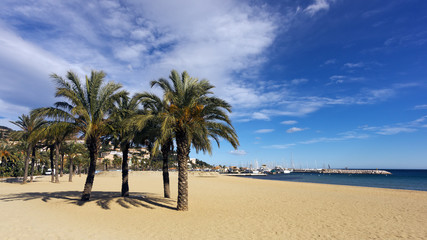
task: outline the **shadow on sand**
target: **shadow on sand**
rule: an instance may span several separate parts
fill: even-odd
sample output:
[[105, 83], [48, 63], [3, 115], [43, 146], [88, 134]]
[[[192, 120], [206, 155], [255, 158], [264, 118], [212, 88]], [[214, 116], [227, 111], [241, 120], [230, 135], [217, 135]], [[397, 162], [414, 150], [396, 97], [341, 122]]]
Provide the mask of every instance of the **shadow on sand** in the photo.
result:
[[[4, 183], [21, 184], [22, 184], [23, 177], [7, 177], [9, 178], [4, 178], [0, 179], [0, 182]], [[40, 177], [36, 176], [33, 178], [33, 182], [39, 182], [39, 178]], [[30, 181], [30, 177], [28, 177], [28, 181], [27, 183], [31, 182]]]
[[107, 210], [111, 209], [111, 204], [117, 204], [123, 208], [140, 207], [151, 209], [158, 207], [164, 208], [172, 210], [176, 210], [176, 208], [171, 206], [171, 204], [175, 204], [175, 201], [170, 199], [159, 197], [151, 193], [139, 192], [131, 192], [129, 197], [121, 197], [119, 192], [110, 192], [94, 191], [92, 192], [90, 201], [80, 201], [81, 192], [75, 191], [65, 191], [61, 192], [32, 192], [12, 194], [0, 196], [0, 202], [19, 201], [26, 201], [40, 199], [45, 202], [48, 202], [55, 199], [62, 200], [67, 203], [82, 206], [90, 202], [94, 202], [103, 209]]

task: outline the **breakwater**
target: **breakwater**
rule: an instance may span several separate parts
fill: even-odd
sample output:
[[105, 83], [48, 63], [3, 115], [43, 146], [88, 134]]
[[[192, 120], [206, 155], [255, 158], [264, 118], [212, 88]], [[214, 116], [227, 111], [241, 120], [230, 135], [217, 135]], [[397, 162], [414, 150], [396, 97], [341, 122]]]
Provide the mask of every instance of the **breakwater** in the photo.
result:
[[334, 174], [364, 174], [383, 175], [387, 175], [391, 174], [391, 172], [383, 170], [372, 170], [352, 169], [294, 169], [293, 173], [294, 172], [305, 173], [315, 173]]

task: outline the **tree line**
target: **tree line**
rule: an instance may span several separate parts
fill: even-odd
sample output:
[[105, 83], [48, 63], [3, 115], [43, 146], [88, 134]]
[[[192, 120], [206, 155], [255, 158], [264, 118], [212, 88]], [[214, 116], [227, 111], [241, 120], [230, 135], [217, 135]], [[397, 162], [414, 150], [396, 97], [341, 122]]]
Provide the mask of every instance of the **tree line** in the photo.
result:
[[[136, 93], [132, 96], [117, 83], [105, 80], [106, 74], [102, 71], [94, 71], [82, 81], [75, 72], [68, 71], [65, 78], [55, 74], [50, 75], [56, 85], [55, 97], [61, 99], [51, 107], [45, 107], [32, 110], [29, 115], [23, 115], [16, 121], [11, 122], [20, 128], [19, 137], [25, 145], [24, 171], [23, 184], [27, 181], [30, 166], [30, 182], [34, 171], [35, 148], [43, 140], [49, 149], [54, 166], [58, 166], [60, 159], [60, 150], [65, 140], [71, 136], [80, 136], [84, 139], [89, 159], [87, 175], [80, 201], [89, 201], [95, 176], [96, 164], [102, 143], [110, 142], [119, 147], [123, 157], [121, 169], [122, 173], [121, 197], [129, 197], [129, 182], [128, 178], [129, 170], [129, 150], [131, 146], [140, 145], [150, 146], [152, 154], [161, 154], [163, 162], [162, 166], [164, 197], [170, 198], [169, 175], [169, 155], [175, 150], [178, 164], [178, 189], [177, 210], [184, 211], [188, 210], [188, 172], [187, 165], [191, 149], [211, 153], [212, 148], [211, 141], [215, 141], [219, 148], [221, 138], [226, 140], [236, 149], [239, 144], [238, 137], [228, 115], [231, 111], [231, 105], [222, 99], [215, 97], [212, 90], [215, 87], [206, 80], [202, 80], [192, 77], [185, 71], [181, 74], [172, 69], [168, 79], [161, 78], [150, 82], [151, 87], [159, 87], [163, 93], [161, 97], [149, 92]], [[59, 182], [57, 170], [52, 176], [52, 180]], [[70, 169], [73, 164], [73, 158], [70, 158]], [[72, 176], [72, 168], [70, 171], [70, 181]]]

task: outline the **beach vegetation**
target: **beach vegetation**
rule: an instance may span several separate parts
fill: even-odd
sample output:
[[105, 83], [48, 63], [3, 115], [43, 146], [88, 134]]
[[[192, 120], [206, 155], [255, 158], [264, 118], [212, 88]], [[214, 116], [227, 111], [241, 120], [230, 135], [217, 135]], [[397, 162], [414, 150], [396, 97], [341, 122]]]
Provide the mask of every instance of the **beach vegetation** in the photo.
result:
[[238, 147], [239, 143], [237, 135], [232, 125], [227, 113], [231, 113], [231, 105], [225, 101], [212, 95], [214, 86], [210, 84], [207, 80], [200, 80], [192, 77], [185, 71], [180, 75], [177, 71], [172, 70], [168, 80], [163, 78], [151, 82], [151, 86], [159, 86], [163, 92], [163, 97], [167, 104], [167, 109], [162, 120], [160, 142], [163, 142], [174, 136], [177, 147], [178, 173], [178, 192], [177, 211], [188, 211], [188, 164], [190, 150], [192, 146], [197, 152], [200, 151], [211, 153], [211, 139], [215, 141], [219, 147], [219, 138], [222, 138], [231, 143], [234, 148]]
[[[240, 143], [228, 115], [231, 111], [231, 105], [224, 100], [213, 96], [213, 86], [206, 80], [201, 80], [192, 77], [185, 71], [181, 74], [172, 69], [168, 80], [161, 78], [150, 83], [152, 87], [159, 87], [162, 91], [162, 98], [148, 92], [138, 93], [130, 98], [128, 92], [121, 90], [121, 84], [105, 81], [106, 74], [102, 71], [92, 71], [90, 77], [85, 76], [85, 81], [81, 81], [75, 72], [68, 71], [65, 78], [55, 74], [50, 75], [57, 85], [55, 96], [61, 99], [52, 106], [33, 110], [29, 116], [23, 115], [15, 123], [21, 130], [11, 135], [21, 140], [20, 146], [25, 149], [24, 176], [28, 175], [28, 163], [31, 152], [35, 160], [36, 153], [35, 148], [37, 144], [46, 147], [43, 157], [39, 157], [41, 165], [45, 169], [49, 158], [51, 163], [50, 167], [55, 174], [52, 178], [52, 182], [59, 182], [58, 173], [66, 171], [65, 160], [66, 154], [70, 183], [75, 172], [80, 175], [83, 169], [87, 175], [81, 198], [82, 201], [89, 201], [94, 180], [97, 160], [102, 151], [111, 152], [111, 148], [119, 147], [122, 153], [122, 158], [114, 154], [112, 163], [106, 158], [100, 163], [107, 171], [110, 163], [116, 168], [121, 165], [122, 175], [122, 183], [121, 196], [125, 197], [129, 196], [129, 150], [133, 147], [131, 162], [134, 170], [145, 170], [162, 169], [164, 197], [170, 199], [169, 167], [178, 168], [178, 188], [177, 211], [188, 211], [188, 169], [194, 168], [199, 169], [212, 168], [212, 166], [198, 159], [190, 165], [189, 156], [191, 150], [212, 153], [211, 141], [215, 141], [220, 147], [220, 138], [225, 139], [236, 149]], [[12, 163], [18, 166], [18, 161], [12, 161], [11, 155], [6, 149], [1, 151], [0, 172], [2, 176], [7, 173], [6, 167]], [[84, 144], [66, 144], [65, 141], [71, 138], [84, 139]], [[135, 150], [141, 146], [146, 146], [143, 151]]]
[[11, 145], [6, 142], [2, 141], [0, 144], [0, 157], [1, 161], [0, 166], [0, 177], [14, 177], [23, 176], [24, 172], [23, 170], [24, 168], [24, 162], [23, 160], [24, 156], [22, 152], [21, 144], [15, 145]]
[[28, 174], [29, 160], [31, 155], [33, 156], [32, 160], [31, 169], [31, 176], [30, 181], [32, 181], [35, 161], [35, 157], [36, 145], [40, 139], [39, 131], [42, 129], [46, 122], [42, 117], [34, 113], [29, 114], [31, 115], [23, 115], [19, 117], [17, 121], [11, 121], [11, 123], [17, 126], [20, 130], [13, 133], [15, 138], [21, 140], [25, 147], [26, 151], [24, 163], [24, 174], [22, 183], [27, 183]]
[[[47, 144], [51, 146], [50, 150], [52, 154], [54, 151], [54, 157], [51, 166], [53, 165], [52, 169], [54, 174], [53, 174], [55, 183], [59, 183], [59, 175], [61, 170], [58, 167], [61, 159], [61, 155], [63, 155], [65, 150], [63, 146], [65, 144], [65, 140], [71, 136], [75, 135], [77, 130], [76, 126], [74, 122], [64, 121], [47, 121], [47, 124], [44, 125], [38, 133], [40, 139], [47, 139], [49, 143]], [[52, 109], [46, 108], [40, 108], [39, 109], [35, 109], [32, 113], [41, 115], [42, 116]], [[63, 169], [63, 162], [62, 167]]]
[[55, 96], [63, 99], [63, 101], [56, 102], [54, 107], [47, 108], [43, 109], [45, 115], [58, 121], [73, 123], [77, 130], [84, 138], [86, 146], [89, 152], [89, 167], [85, 184], [81, 199], [83, 201], [89, 201], [94, 180], [96, 167], [96, 161], [98, 157], [98, 152], [101, 145], [101, 138], [110, 132], [110, 124], [109, 113], [113, 106], [114, 101], [121, 95], [126, 93], [123, 91], [119, 91], [122, 85], [112, 82], [112, 81], [105, 83], [106, 74], [102, 71], [92, 71], [90, 77], [85, 76], [85, 84], [79, 79], [78, 75], [71, 71], [67, 71], [66, 79], [56, 74], [52, 74], [51, 77], [55, 82], [57, 86]]
[[[151, 148], [152, 152], [152, 156], [151, 160], [156, 159], [160, 149], [162, 161], [162, 174], [163, 180], [164, 198], [170, 198], [169, 164], [170, 154], [174, 150], [173, 141], [173, 135], [162, 139], [162, 123], [167, 115], [167, 110], [168, 106], [166, 101], [161, 99], [157, 95], [146, 92], [139, 95], [140, 98], [144, 107], [145, 113], [144, 115], [139, 115], [134, 118], [134, 122], [138, 127], [142, 129], [151, 136], [147, 139], [151, 139], [152, 142], [155, 138]], [[151, 165], [155, 165], [158, 161], [151, 161]]]
[[[111, 110], [111, 117], [110, 117], [112, 132], [112, 140], [115, 146], [119, 146], [122, 153], [121, 165], [122, 175], [122, 180], [121, 197], [129, 197], [129, 176], [129, 150], [133, 143], [137, 132], [134, 125], [130, 120], [136, 115], [142, 111], [139, 108], [140, 97], [136, 95], [131, 98], [129, 97], [129, 93], [125, 92], [125, 93], [121, 95], [115, 100]], [[114, 157], [114, 161], [116, 164], [116, 154]]]

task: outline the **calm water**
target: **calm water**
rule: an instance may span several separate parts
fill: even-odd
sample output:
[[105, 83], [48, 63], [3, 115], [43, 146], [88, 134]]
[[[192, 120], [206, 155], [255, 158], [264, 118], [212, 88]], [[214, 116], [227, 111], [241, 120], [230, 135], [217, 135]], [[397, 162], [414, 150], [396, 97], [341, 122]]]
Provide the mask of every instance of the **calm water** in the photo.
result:
[[384, 188], [401, 189], [414, 190], [427, 191], [427, 170], [386, 170], [392, 173], [392, 175], [372, 175], [360, 174], [362, 175], [355, 174], [351, 175], [341, 174], [326, 174], [304, 173], [279, 174], [275, 175], [259, 176], [251, 176], [251, 178], [285, 181], [320, 183], [328, 184], [349, 185], [356, 186], [375, 187]]

